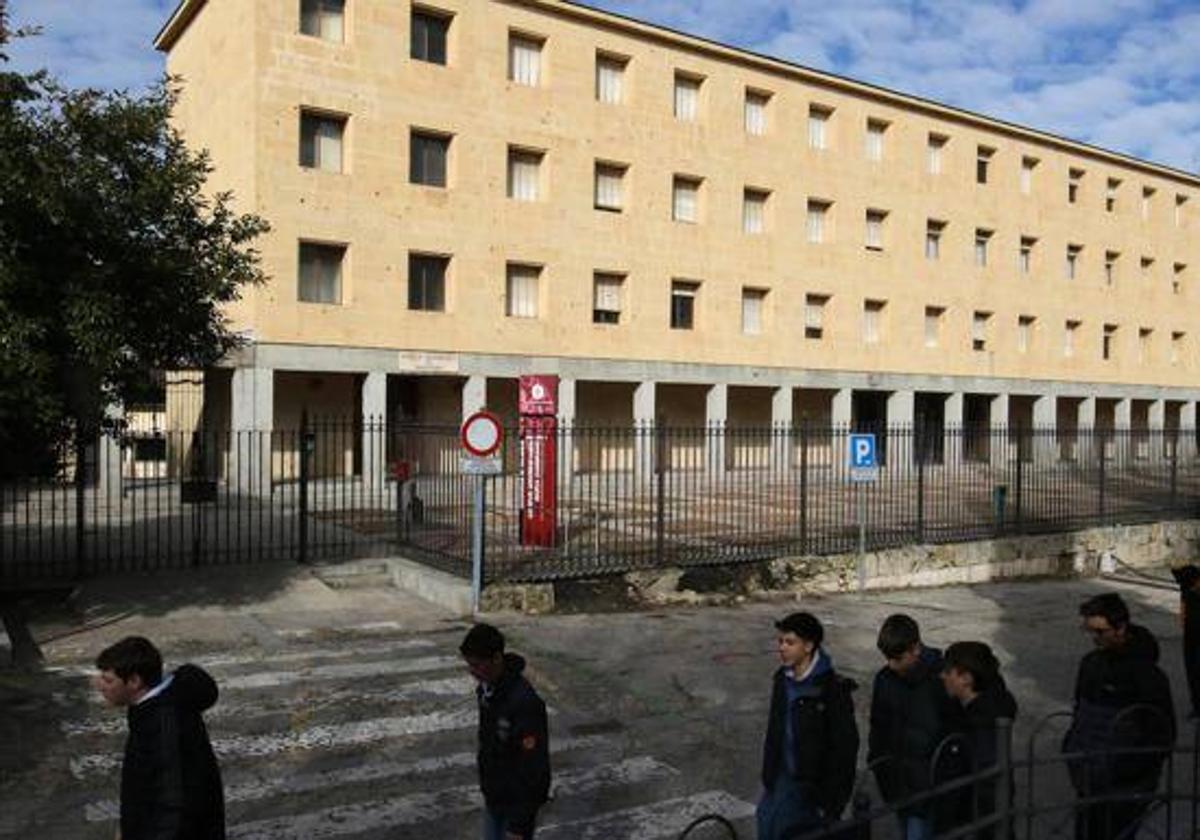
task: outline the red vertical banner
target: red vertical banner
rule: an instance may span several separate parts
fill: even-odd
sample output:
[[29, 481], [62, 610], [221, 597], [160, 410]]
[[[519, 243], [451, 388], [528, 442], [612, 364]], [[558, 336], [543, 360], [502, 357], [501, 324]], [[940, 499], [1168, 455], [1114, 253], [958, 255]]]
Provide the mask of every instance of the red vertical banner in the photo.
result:
[[553, 547], [556, 539], [557, 507], [557, 376], [520, 376], [519, 385], [519, 399], [522, 490], [521, 541], [523, 546]]

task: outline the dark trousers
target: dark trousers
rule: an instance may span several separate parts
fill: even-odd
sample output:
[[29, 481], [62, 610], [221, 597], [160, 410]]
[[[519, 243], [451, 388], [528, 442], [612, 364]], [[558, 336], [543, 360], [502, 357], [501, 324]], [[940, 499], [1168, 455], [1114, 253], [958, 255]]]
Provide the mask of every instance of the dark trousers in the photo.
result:
[[1081, 807], [1076, 813], [1075, 830], [1075, 840], [1132, 840], [1137, 836], [1139, 820], [1147, 809], [1149, 802], [1118, 802], [1116, 803], [1100, 803]]

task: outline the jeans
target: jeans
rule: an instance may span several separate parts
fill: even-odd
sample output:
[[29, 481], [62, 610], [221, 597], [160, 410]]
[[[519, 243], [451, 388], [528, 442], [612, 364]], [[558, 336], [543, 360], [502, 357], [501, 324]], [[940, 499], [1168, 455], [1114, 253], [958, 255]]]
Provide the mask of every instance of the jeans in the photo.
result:
[[900, 833], [903, 840], [931, 840], [935, 835], [933, 821], [929, 816], [899, 816]]
[[817, 808], [808, 801], [796, 780], [782, 774], [776, 781], [772, 789], [764, 792], [756, 808], [757, 830], [757, 840], [785, 840], [821, 826], [823, 822]]
[[[483, 817], [482, 840], [507, 840], [506, 834], [508, 829], [506, 817], [485, 808]], [[521, 835], [522, 840], [533, 840], [535, 830], [531, 829], [526, 833]]]

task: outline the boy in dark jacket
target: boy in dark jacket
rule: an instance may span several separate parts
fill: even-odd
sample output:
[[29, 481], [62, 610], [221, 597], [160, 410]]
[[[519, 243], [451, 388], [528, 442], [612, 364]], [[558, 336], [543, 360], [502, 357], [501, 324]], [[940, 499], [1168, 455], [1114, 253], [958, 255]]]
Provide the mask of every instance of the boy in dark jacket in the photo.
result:
[[[868, 761], [873, 768], [881, 794], [887, 803], [898, 803], [931, 788], [933, 771], [932, 762], [938, 746], [950, 732], [957, 710], [945, 691], [940, 678], [943, 665], [941, 651], [922, 645], [917, 621], [905, 614], [894, 614], [886, 619], [880, 629], [877, 646], [887, 663], [875, 676], [871, 706]], [[921, 801], [898, 810], [902, 840], [926, 840], [934, 835], [935, 802]]]
[[[1080, 606], [1085, 631], [1091, 635], [1096, 648], [1082, 658], [1077, 675], [1073, 722], [1064, 739], [1063, 748], [1066, 753], [1084, 753], [1068, 762], [1073, 786], [1081, 797], [1147, 794], [1155, 791], [1165, 757], [1175, 738], [1174, 710], [1168, 678], [1157, 665], [1159, 650], [1156, 640], [1145, 628], [1131, 623], [1127, 606], [1117, 593], [1106, 593], [1092, 597]], [[1144, 801], [1101, 803], [1080, 806], [1076, 814], [1076, 837], [1080, 840], [1103, 840], [1134, 837], [1137, 822], [1151, 803]], [[1112, 754], [1116, 751], [1162, 746], [1164, 753]]]
[[1200, 716], [1200, 568], [1193, 564], [1188, 564], [1171, 570], [1179, 586], [1181, 595], [1181, 620], [1183, 636], [1183, 653], [1192, 717]]
[[460, 651], [478, 685], [476, 693], [479, 707], [478, 750], [477, 760], [481, 786], [486, 808], [483, 830], [483, 840], [533, 840], [537, 810], [549, 799], [550, 773], [546, 705], [523, 675], [525, 660], [517, 654], [505, 652], [505, 637], [493, 626], [481, 623], [471, 627], [460, 646]]
[[98, 689], [110, 705], [127, 708], [129, 734], [125, 746], [120, 795], [120, 840], [225, 840], [224, 804], [221, 777], [201, 713], [215, 704], [219, 692], [213, 679], [197, 666], [185, 665], [163, 679], [161, 655], [151, 642], [141, 637], [129, 637], [102, 651], [96, 659]]
[[785, 840], [840, 818], [854, 785], [859, 736], [853, 712], [853, 682], [837, 676], [830, 657], [822, 648], [823, 628], [819, 620], [808, 612], [797, 612], [776, 623], [778, 653], [781, 664], [775, 673], [763, 755], [762, 780], [764, 792], [757, 808], [758, 840]]

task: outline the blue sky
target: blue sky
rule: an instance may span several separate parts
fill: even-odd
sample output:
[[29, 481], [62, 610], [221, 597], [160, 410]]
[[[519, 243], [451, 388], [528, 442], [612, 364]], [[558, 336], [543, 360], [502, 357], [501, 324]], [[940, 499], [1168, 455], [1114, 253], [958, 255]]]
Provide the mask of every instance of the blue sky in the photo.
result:
[[[1195, 172], [1200, 168], [1200, 0], [843, 0], [833, 3], [810, 0], [590, 0], [592, 5], [813, 67], [991, 115]], [[150, 43], [176, 0], [9, 0], [15, 24], [41, 24], [45, 34], [11, 46], [12, 64], [21, 70], [44, 66], [71, 85], [139, 88], [162, 71], [162, 60]]]

